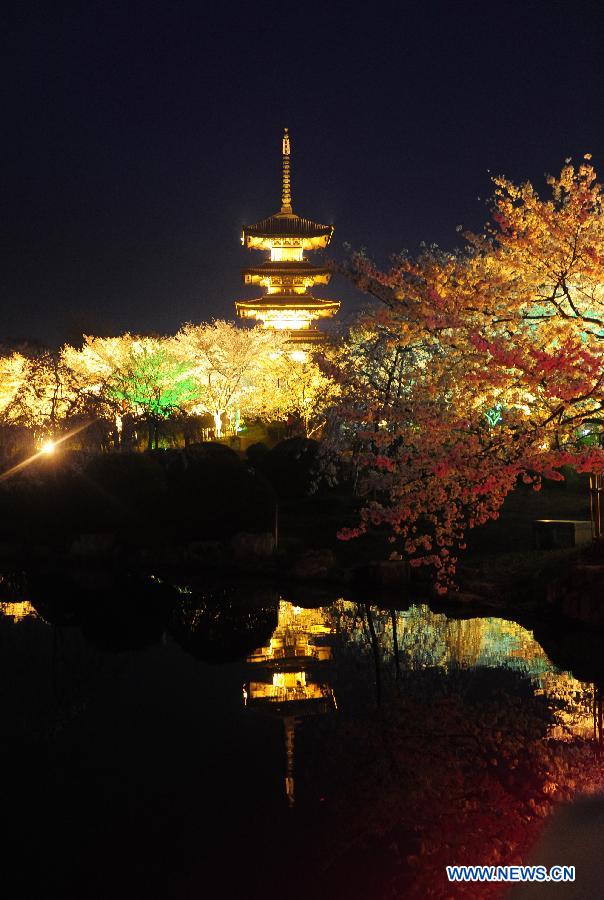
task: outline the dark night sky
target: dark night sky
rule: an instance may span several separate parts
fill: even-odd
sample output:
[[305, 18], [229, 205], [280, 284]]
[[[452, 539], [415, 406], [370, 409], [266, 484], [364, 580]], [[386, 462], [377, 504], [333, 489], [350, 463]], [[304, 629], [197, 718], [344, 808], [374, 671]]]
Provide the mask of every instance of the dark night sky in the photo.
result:
[[[489, 171], [542, 182], [544, 172], [557, 172], [566, 157], [592, 152], [597, 169], [604, 169], [602, 38], [596, 3], [378, 2], [371, 4], [287, 3], [117, 2], [17, 4], [2, 22], [2, 258], [0, 338], [30, 336], [53, 342], [76, 338], [82, 331], [107, 334], [125, 330], [174, 332], [183, 321], [233, 316], [233, 300], [246, 295], [239, 272], [250, 257], [239, 244], [241, 226], [278, 210], [280, 194], [280, 136], [285, 124], [292, 134], [294, 208], [298, 213], [337, 225], [332, 253], [341, 255], [343, 242], [362, 247], [382, 263], [401, 247], [415, 251], [422, 240], [452, 247], [460, 240], [455, 227], [480, 228], [486, 217], [484, 200], [490, 193]], [[354, 290], [335, 278], [328, 292], [352, 303]]]

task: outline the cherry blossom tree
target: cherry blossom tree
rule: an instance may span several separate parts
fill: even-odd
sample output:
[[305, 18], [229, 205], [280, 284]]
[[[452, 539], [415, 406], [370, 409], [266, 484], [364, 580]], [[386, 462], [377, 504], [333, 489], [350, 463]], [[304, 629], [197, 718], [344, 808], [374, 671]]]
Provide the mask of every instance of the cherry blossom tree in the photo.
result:
[[583, 471], [604, 471], [603, 453], [598, 447], [585, 448], [579, 439], [582, 428], [599, 428], [604, 418], [604, 218], [601, 189], [588, 159], [576, 167], [566, 163], [559, 177], [549, 179], [550, 196], [543, 200], [531, 184], [517, 186], [505, 178], [496, 178], [491, 222], [482, 235], [468, 234], [465, 250], [449, 254], [427, 247], [417, 260], [401, 255], [388, 272], [379, 272], [364, 255], [354, 255], [346, 270], [355, 283], [378, 299], [382, 306], [362, 323], [363, 337], [356, 336], [341, 369], [343, 392], [341, 440], [356, 447], [365, 474], [362, 480], [368, 499], [357, 528], [342, 531], [341, 538], [352, 538], [372, 526], [389, 526], [393, 539], [414, 565], [433, 564], [443, 591], [455, 569], [456, 551], [464, 548], [466, 531], [498, 516], [503, 500], [521, 478], [539, 488], [541, 476], [560, 479], [559, 466], [568, 463]]
[[288, 335], [258, 327], [250, 329], [240, 328], [227, 321], [216, 320], [208, 324], [187, 324], [176, 334], [175, 343], [181, 359], [189, 361], [190, 372], [197, 386], [196, 402], [190, 407], [193, 414], [208, 413], [213, 416], [216, 437], [221, 438], [223, 417], [239, 408], [244, 414], [255, 414], [261, 407], [259, 380], [271, 362], [271, 355], [280, 354]]
[[309, 438], [320, 434], [326, 423], [328, 415], [340, 393], [339, 384], [319, 362], [318, 353], [289, 344], [285, 344], [264, 358], [261, 372], [257, 378], [259, 391], [258, 410], [265, 420], [283, 420], [293, 417], [299, 421], [305, 436]]
[[0, 399], [0, 412], [7, 424], [24, 426], [32, 431], [36, 442], [54, 438], [62, 429], [77, 407], [78, 399], [77, 389], [70, 370], [64, 363], [60, 354], [47, 349], [34, 349], [28, 355], [16, 353], [4, 361], [3, 371], [0, 375], [2, 386], [0, 391], [4, 398], [4, 403]]
[[25, 380], [28, 366], [26, 358], [21, 354], [16, 351], [8, 355], [0, 357], [0, 418], [5, 419], [10, 416], [10, 408]]

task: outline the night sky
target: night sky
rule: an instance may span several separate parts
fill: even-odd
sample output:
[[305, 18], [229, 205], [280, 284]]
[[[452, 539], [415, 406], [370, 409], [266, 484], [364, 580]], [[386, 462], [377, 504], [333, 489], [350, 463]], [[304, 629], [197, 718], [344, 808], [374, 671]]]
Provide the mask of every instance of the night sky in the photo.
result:
[[[27, 337], [58, 343], [86, 333], [175, 332], [182, 322], [234, 316], [233, 300], [254, 294], [242, 284], [240, 270], [252, 257], [240, 244], [241, 227], [277, 211], [280, 204], [280, 139], [284, 124], [291, 130], [294, 211], [337, 226], [330, 253], [341, 257], [344, 242], [364, 248], [383, 265], [400, 248], [416, 251], [421, 240], [452, 248], [461, 240], [455, 226], [479, 229], [485, 220], [491, 172], [542, 183], [544, 172], [558, 172], [565, 158], [593, 152], [596, 167], [604, 172], [602, 38], [596, 3], [425, 3], [309, 4], [166, 2], [15, 4], [2, 23], [2, 256], [0, 339]], [[324, 296], [342, 297], [348, 310], [354, 305], [354, 289], [335, 277]]]

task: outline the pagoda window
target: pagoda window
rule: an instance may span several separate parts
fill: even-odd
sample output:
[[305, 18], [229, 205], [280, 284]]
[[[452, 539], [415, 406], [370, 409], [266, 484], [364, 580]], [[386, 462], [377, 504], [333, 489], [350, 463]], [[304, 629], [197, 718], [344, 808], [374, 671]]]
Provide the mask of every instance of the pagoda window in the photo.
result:
[[272, 247], [270, 253], [271, 253], [271, 262], [294, 261], [303, 261], [303, 247]]

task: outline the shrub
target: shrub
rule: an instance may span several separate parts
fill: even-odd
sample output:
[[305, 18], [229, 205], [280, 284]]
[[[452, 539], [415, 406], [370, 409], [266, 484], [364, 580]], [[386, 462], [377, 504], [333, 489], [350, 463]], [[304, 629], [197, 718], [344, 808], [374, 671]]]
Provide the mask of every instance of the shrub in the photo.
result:
[[248, 446], [246, 453], [246, 457], [250, 464], [258, 468], [264, 458], [269, 451], [268, 446], [262, 442], [257, 442]]
[[263, 476], [245, 466], [233, 451], [219, 445], [209, 445], [209, 449], [188, 448], [184, 451], [156, 451], [142, 454], [124, 453], [90, 457], [79, 453], [67, 453], [41, 460], [21, 473], [0, 483], [0, 539], [62, 547], [79, 534], [111, 532], [128, 548], [199, 539], [227, 540], [239, 531], [261, 532], [273, 530], [275, 498], [273, 489]]
[[313, 481], [317, 473], [317, 461], [319, 445], [316, 441], [302, 437], [295, 437], [280, 442], [260, 459], [257, 465], [270, 481], [281, 499], [295, 499], [303, 497], [310, 493]]
[[268, 590], [261, 603], [245, 604], [245, 598], [237, 597], [237, 590], [227, 585], [219, 584], [181, 595], [180, 600], [173, 612], [169, 631], [182, 648], [204, 662], [225, 663], [243, 659], [255, 649], [266, 644], [277, 626], [278, 616], [278, 597]]

